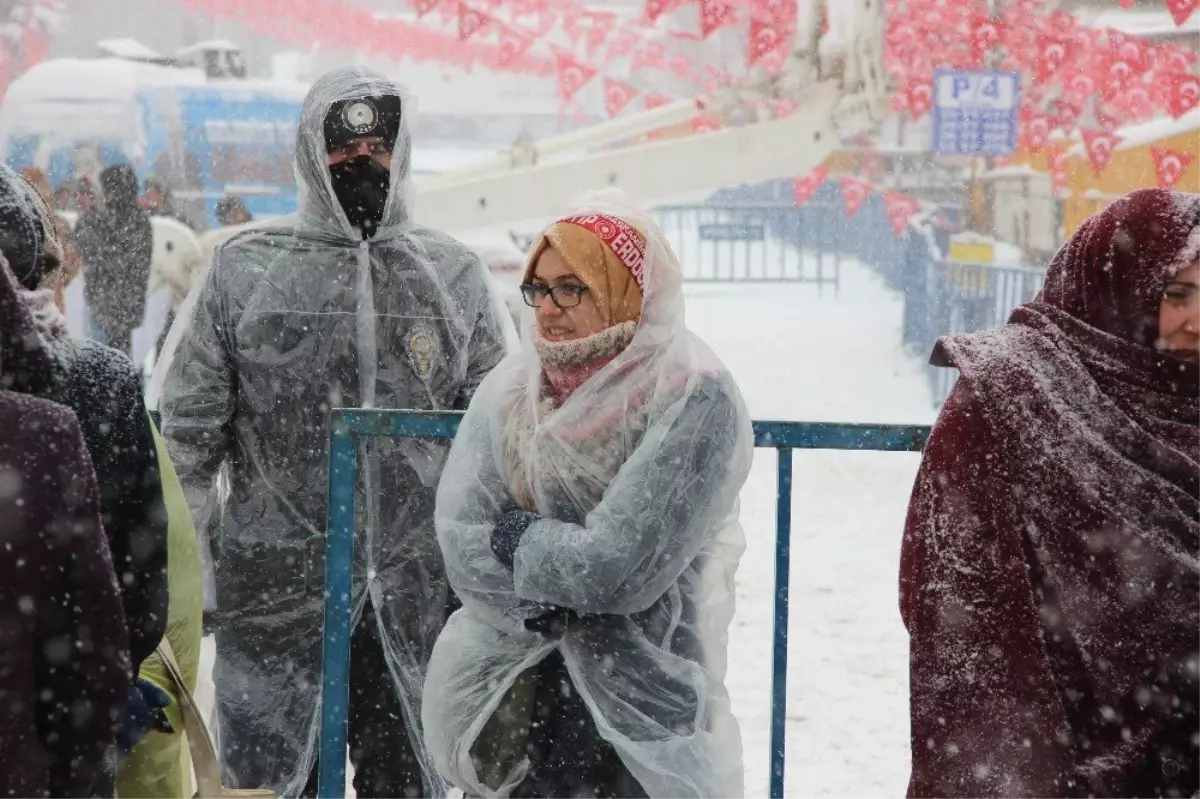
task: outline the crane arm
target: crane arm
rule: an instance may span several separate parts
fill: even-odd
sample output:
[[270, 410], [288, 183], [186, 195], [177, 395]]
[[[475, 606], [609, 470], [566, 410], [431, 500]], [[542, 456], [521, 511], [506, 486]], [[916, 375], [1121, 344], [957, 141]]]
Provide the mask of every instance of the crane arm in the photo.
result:
[[836, 0], [839, 16], [835, 36], [817, 41], [808, 51], [793, 53], [783, 74], [757, 85], [730, 88], [703, 100], [704, 109], [719, 114], [745, 105], [748, 100], [799, 96], [799, 107], [789, 116], [678, 138], [590, 152], [581, 148], [599, 146], [691, 119], [697, 112], [697, 102], [687, 100], [545, 141], [461, 170], [444, 173], [418, 183], [417, 220], [425, 225], [453, 231], [545, 221], [585, 190], [615, 185], [647, 202], [727, 186], [805, 174], [822, 162], [847, 139], [874, 129], [887, 111], [888, 93], [883, 81], [882, 46], [883, 3], [879, 0]]

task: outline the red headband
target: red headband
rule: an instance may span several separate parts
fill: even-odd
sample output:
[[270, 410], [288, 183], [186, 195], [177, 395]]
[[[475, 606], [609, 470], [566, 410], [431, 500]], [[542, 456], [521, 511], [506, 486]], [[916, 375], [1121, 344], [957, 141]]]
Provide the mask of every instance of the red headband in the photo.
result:
[[644, 265], [646, 245], [644, 237], [632, 226], [620, 219], [602, 214], [569, 216], [559, 220], [559, 222], [575, 225], [589, 230], [608, 246], [621, 262], [631, 273], [640, 290], [644, 293]]

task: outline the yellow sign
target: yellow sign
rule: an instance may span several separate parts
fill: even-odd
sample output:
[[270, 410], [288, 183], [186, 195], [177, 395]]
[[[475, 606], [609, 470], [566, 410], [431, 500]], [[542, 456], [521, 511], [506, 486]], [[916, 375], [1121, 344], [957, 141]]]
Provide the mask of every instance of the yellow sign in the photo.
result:
[[950, 246], [949, 260], [970, 263], [983, 263], [990, 264], [995, 262], [995, 249], [993, 244], [987, 242], [967, 241], [958, 241], [952, 240]]

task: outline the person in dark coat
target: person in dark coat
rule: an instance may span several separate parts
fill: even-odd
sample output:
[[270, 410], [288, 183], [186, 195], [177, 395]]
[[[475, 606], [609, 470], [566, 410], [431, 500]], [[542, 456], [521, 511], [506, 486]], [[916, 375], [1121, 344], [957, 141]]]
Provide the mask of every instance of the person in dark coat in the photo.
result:
[[933, 363], [957, 368], [961, 375], [933, 430], [912, 496], [902, 548], [899, 604], [910, 636], [911, 796], [1195, 796], [1198, 789], [1200, 713], [1200, 375], [1198, 371], [1200, 196], [1153, 189], [1133, 193], [1088, 220], [1050, 262], [1043, 291], [999, 329], [940, 340]]
[[[126, 356], [96, 342], [69, 338], [65, 322], [54, 303], [54, 291], [43, 287], [54, 282], [53, 260], [44, 259], [45, 223], [32, 202], [32, 189], [7, 168], [0, 166], [0, 249], [6, 256], [10, 267], [0, 270], [0, 318], [10, 332], [0, 343], [5, 371], [0, 377], [0, 388], [40, 397], [64, 405], [76, 414], [98, 481], [102, 522], [118, 578], [133, 672], [153, 652], [164, 634], [168, 609], [166, 562], [167, 517], [161, 489], [157, 455], [150, 419], [142, 400], [139, 373]], [[129, 748], [141, 732], [160, 722], [154, 712], [162, 697], [139, 683], [129, 685], [132, 713], [122, 731], [123, 748]]]
[[[127, 637], [117, 582], [101, 523], [96, 481], [75, 416], [66, 408], [47, 400], [0, 389], [0, 495], [0, 719], [0, 797], [90, 797], [121, 722], [129, 694], [130, 669]], [[0, 360], [0, 376], [7, 366]]]
[[130, 352], [131, 334], [143, 321], [153, 247], [152, 227], [147, 213], [140, 207], [138, 179], [131, 165], [123, 164], [106, 168], [100, 175], [105, 208], [82, 214], [75, 228], [74, 243], [81, 255], [85, 285], [85, 299], [90, 319], [102, 342], [126, 354]]

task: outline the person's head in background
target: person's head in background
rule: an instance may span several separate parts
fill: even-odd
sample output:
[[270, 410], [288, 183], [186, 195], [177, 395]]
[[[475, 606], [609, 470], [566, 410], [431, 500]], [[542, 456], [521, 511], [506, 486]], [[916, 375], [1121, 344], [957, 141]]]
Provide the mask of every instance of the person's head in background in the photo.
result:
[[23, 178], [35, 189], [36, 189], [44, 200], [51, 208], [55, 207], [55, 202], [56, 194], [44, 171], [36, 167], [26, 167], [21, 170], [19, 174]]
[[215, 209], [215, 216], [221, 226], [232, 226], [246, 223], [253, 220], [242, 198], [235, 195], [227, 195], [218, 202]]
[[62, 326], [61, 313], [64, 306], [63, 247], [58, 234], [55, 215], [39, 190], [22, 176], [0, 168], [0, 248], [20, 286], [27, 294], [27, 302], [35, 316], [45, 316], [45, 321], [52, 326]]
[[165, 209], [167, 202], [167, 192], [164, 186], [156, 179], [150, 178], [145, 183], [145, 191], [143, 195], [143, 206], [146, 211], [152, 214], [160, 213]]
[[140, 210], [140, 198], [139, 181], [133, 167], [128, 164], [118, 164], [105, 168], [101, 173], [100, 179], [105, 208], [108, 212], [120, 214]]
[[381, 224], [391, 188], [391, 171], [394, 148], [399, 135], [402, 110], [401, 97], [393, 95], [369, 95], [333, 102], [324, 118], [324, 137], [332, 188], [351, 226], [362, 232], [364, 239], [371, 238]]

